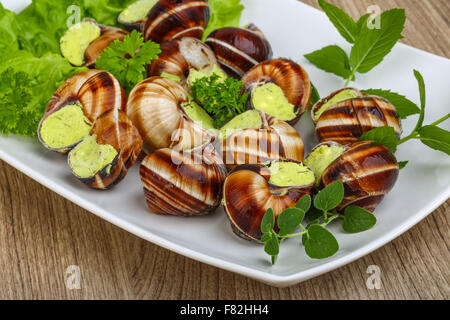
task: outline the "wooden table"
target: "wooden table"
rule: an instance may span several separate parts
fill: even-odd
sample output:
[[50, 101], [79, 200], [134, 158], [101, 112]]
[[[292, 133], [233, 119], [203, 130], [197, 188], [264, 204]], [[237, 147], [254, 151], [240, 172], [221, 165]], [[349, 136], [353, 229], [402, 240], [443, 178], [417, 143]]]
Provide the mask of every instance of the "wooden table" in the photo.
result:
[[[106, 222], [66, 200], [35, 182], [3, 162], [0, 162], [0, 299], [74, 299], [257, 299], [450, 299], [450, 253], [450, 200], [407, 233], [373, 253], [333, 272], [291, 287], [282, 289], [273, 288], [250, 279], [189, 259], [147, 242]], [[450, 58], [449, 22], [450, 4], [449, 0], [376, 0], [383, 10], [394, 7], [407, 7], [407, 20], [404, 43]], [[359, 17], [373, 1], [369, 0], [331, 1], [344, 8], [355, 17]], [[68, 290], [66, 286], [66, 269], [71, 265], [79, 265], [81, 272], [81, 290]], [[367, 269], [369, 265], [378, 265], [381, 270], [382, 284], [380, 290], [369, 290], [366, 285]], [[303, 0], [309, 4], [316, 6], [316, 0]]]

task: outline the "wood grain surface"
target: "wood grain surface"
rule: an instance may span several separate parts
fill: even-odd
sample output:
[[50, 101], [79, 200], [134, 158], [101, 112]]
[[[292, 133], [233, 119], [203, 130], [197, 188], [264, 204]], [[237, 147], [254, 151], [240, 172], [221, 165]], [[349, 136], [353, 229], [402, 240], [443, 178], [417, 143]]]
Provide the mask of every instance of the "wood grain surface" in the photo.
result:
[[[450, 200], [411, 230], [377, 251], [335, 271], [291, 287], [282, 289], [274, 288], [235, 274], [189, 259], [147, 242], [106, 222], [66, 200], [4, 163], [0, 161], [0, 298], [5, 299], [450, 299], [450, 218]], [[450, 0], [336, 0], [332, 2], [344, 8], [356, 18], [365, 13], [368, 6], [375, 3], [384, 10], [395, 7], [406, 7], [408, 17], [403, 42], [445, 57], [450, 58]], [[81, 289], [71, 290], [66, 288], [66, 268], [72, 265], [79, 265], [81, 273]], [[380, 266], [382, 283], [380, 290], [370, 290], [366, 287], [367, 269], [371, 265]], [[317, 7], [316, 0], [304, 0], [309, 4]]]

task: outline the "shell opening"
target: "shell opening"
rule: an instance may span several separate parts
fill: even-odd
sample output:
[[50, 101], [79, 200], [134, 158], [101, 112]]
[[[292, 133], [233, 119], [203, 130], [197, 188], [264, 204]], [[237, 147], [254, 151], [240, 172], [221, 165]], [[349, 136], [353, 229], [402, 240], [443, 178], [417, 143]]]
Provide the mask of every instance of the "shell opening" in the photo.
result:
[[83, 139], [90, 131], [92, 127], [92, 124], [83, 112], [82, 104], [77, 103], [69, 104], [54, 112], [44, 119], [40, 127], [40, 137], [43, 143], [50, 148], [57, 149], [68, 147], [77, 143]]
[[347, 89], [341, 91], [335, 95], [330, 99], [325, 101], [315, 113], [314, 116], [315, 120], [317, 121], [326, 110], [333, 105], [346, 100], [358, 97], [359, 96], [358, 92], [352, 89]]
[[70, 152], [68, 158], [69, 165], [73, 173], [80, 178], [89, 178], [93, 176], [103, 169], [109, 174], [112, 164], [118, 153], [114, 147], [110, 145], [102, 145], [97, 143], [96, 135], [89, 135]]
[[281, 88], [273, 82], [269, 82], [255, 88], [252, 93], [252, 104], [254, 108], [262, 110], [266, 113], [275, 117], [282, 120], [287, 121], [294, 119], [296, 115], [294, 111], [294, 105], [289, 102]]
[[320, 146], [313, 150], [310, 154], [304, 161], [305, 164], [313, 170], [317, 178], [317, 185], [320, 185], [322, 175], [326, 168], [337, 159], [344, 153], [345, 149], [344, 147], [337, 144], [325, 144]]
[[90, 21], [82, 21], [69, 28], [60, 40], [60, 48], [62, 55], [73, 65], [78, 66], [82, 66], [85, 61], [85, 52], [88, 47], [90, 43], [99, 38], [101, 34], [101, 30], [99, 26], [95, 23]]
[[220, 136], [225, 139], [236, 132], [246, 129], [255, 128], [261, 128], [262, 124], [261, 114], [256, 110], [250, 110], [238, 115], [231, 120], [223, 126], [220, 130]]
[[267, 165], [270, 171], [270, 176], [269, 183], [274, 186], [283, 187], [308, 186], [315, 183], [316, 179], [314, 172], [309, 168], [301, 163], [289, 161], [274, 161]]
[[148, 14], [153, 7], [159, 0], [138, 0], [128, 6], [125, 10], [121, 12], [118, 18], [118, 22], [125, 24], [131, 24], [136, 23], [146, 18]]

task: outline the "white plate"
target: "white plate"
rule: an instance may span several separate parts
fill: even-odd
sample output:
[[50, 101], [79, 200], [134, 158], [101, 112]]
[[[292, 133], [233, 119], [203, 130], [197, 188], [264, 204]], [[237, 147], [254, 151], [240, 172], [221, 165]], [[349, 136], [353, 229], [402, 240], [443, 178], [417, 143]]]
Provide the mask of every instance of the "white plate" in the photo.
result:
[[[122, 183], [110, 191], [102, 192], [90, 190], [72, 177], [66, 165], [66, 157], [45, 150], [36, 140], [11, 136], [7, 138], [0, 137], [0, 158], [45, 186], [96, 215], [142, 238], [185, 256], [277, 286], [288, 286], [332, 270], [358, 259], [385, 244], [409, 229], [450, 197], [450, 158], [442, 153], [428, 149], [418, 142], [412, 142], [400, 147], [397, 155], [399, 160], [412, 160], [402, 172], [395, 188], [377, 209], [378, 224], [371, 230], [357, 235], [345, 234], [337, 223], [331, 227], [340, 245], [340, 251], [329, 259], [313, 260], [308, 258], [299, 244], [299, 239], [292, 239], [283, 244], [278, 263], [272, 267], [261, 246], [238, 238], [232, 232], [222, 209], [209, 216], [194, 218], [164, 217], [151, 214], [147, 210], [136, 165]], [[293, 0], [243, 0], [246, 6], [243, 22], [254, 22], [266, 33], [274, 49], [274, 56], [291, 57], [303, 65], [323, 96], [343, 86], [343, 80], [321, 71], [306, 62], [302, 55], [334, 43], [349, 48], [322, 12]], [[448, 112], [450, 97], [450, 60], [399, 44], [381, 65], [365, 76], [358, 75], [356, 86], [362, 88], [388, 88], [404, 94], [414, 101], [418, 101], [418, 88], [412, 72], [414, 67], [422, 72], [427, 86], [427, 114], [425, 123], [434, 121]], [[315, 142], [312, 125], [306, 115], [297, 126], [309, 148]], [[21, 10], [28, 2], [15, 0], [1, 1], [6, 7]], [[404, 123], [405, 132], [410, 132], [417, 117], [412, 117]]]

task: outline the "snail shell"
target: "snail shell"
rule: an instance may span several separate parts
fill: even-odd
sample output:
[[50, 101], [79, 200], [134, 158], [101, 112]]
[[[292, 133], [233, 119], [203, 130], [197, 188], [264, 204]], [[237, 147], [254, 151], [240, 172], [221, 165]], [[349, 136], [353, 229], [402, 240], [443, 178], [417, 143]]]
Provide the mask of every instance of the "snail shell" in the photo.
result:
[[217, 62], [214, 54], [211, 49], [198, 39], [190, 37], [183, 37], [185, 38], [171, 40], [165, 43], [161, 46], [161, 55], [148, 66], [148, 76], [159, 76], [163, 73], [174, 75], [185, 81], [188, 76], [191, 69], [199, 70], [207, 68], [212, 68]]
[[236, 131], [223, 140], [222, 146], [224, 162], [227, 166], [230, 169], [242, 164], [255, 164], [267, 162], [267, 161], [282, 158], [290, 159], [298, 161], [302, 161], [304, 156], [304, 143], [298, 132], [291, 126], [287, 123], [283, 121], [266, 114], [262, 110], [257, 110], [260, 115], [262, 124], [260, 128], [253, 128]]
[[[119, 183], [126, 175], [129, 169], [136, 161], [141, 151], [143, 142], [137, 130], [133, 125], [126, 113], [117, 109], [107, 111], [98, 117], [90, 133], [91, 137], [95, 135], [97, 143], [101, 145], [111, 145], [118, 153], [112, 163], [107, 165], [91, 177], [83, 178], [78, 177], [78, 179], [90, 187], [96, 189], [107, 189]], [[72, 153], [76, 152], [76, 148], [69, 153], [68, 159], [70, 167]]]
[[[307, 185], [301, 186], [281, 187], [270, 184], [269, 181], [271, 175], [270, 171], [266, 165], [256, 164], [237, 166], [227, 177], [223, 188], [224, 200], [224, 207], [231, 224], [233, 231], [239, 236], [245, 239], [259, 241], [262, 235], [261, 228], [261, 222], [264, 215], [269, 208], [272, 208], [276, 218], [287, 208], [293, 208], [296, 204], [298, 200], [306, 194], [310, 194], [313, 188], [314, 183]], [[283, 160], [285, 161], [296, 162], [291, 160]]]
[[206, 130], [198, 124], [192, 121], [182, 109], [181, 104], [189, 101], [187, 94], [183, 88], [177, 83], [170, 79], [159, 77], [151, 77], [138, 84], [130, 93], [126, 109], [128, 115], [139, 131], [144, 141], [144, 147], [146, 151], [150, 151], [161, 148], [176, 147], [182, 149], [190, 148], [201, 145], [212, 139], [212, 135]]
[[92, 123], [102, 114], [107, 111], [115, 109], [120, 110], [124, 108], [126, 103], [126, 96], [123, 89], [117, 79], [110, 73], [103, 71], [92, 69], [76, 74], [65, 81], [57, 90], [51, 99], [44, 115], [40, 122], [38, 129], [38, 137], [42, 144], [47, 148], [54, 151], [65, 153], [75, 146], [79, 141], [73, 144], [59, 148], [52, 148], [46, 144], [41, 135], [41, 128], [44, 121], [52, 114], [68, 105], [75, 103], [79, 103], [86, 118]]
[[146, 156], [141, 165], [140, 170], [141, 179], [143, 183], [145, 196], [149, 209], [154, 213], [163, 215], [192, 216], [205, 215], [218, 207], [222, 198], [222, 188], [227, 172], [222, 160], [218, 157], [212, 145], [208, 144], [189, 151], [175, 150], [166, 148], [157, 150]]
[[264, 61], [255, 66], [246, 73], [242, 79], [245, 90], [252, 94], [252, 91], [258, 87], [267, 83], [273, 83], [282, 89], [283, 92], [289, 103], [293, 105], [296, 117], [286, 122], [290, 124], [295, 124], [303, 113], [308, 109], [311, 100], [312, 88], [308, 74], [301, 66], [293, 61], [286, 59], [273, 59]]
[[243, 29], [230, 27], [219, 29], [211, 33], [204, 42], [213, 50], [220, 65], [230, 76], [241, 78], [246, 72], [259, 63], [272, 58], [272, 49], [264, 34], [254, 25], [252, 24]]
[[144, 37], [146, 41], [150, 40], [161, 44], [176, 38], [191, 37], [201, 39], [204, 31], [209, 21], [210, 8], [207, 0], [159, 0], [149, 12], [143, 31]]
[[[359, 137], [366, 132], [378, 127], [387, 126], [393, 127], [399, 138], [402, 132], [400, 119], [395, 107], [388, 101], [380, 97], [362, 94], [359, 90], [352, 88], [345, 88], [332, 93], [332, 94], [326, 98], [321, 100], [314, 105], [312, 109], [312, 117], [316, 124], [316, 131], [319, 141], [334, 141], [343, 144], [348, 144], [358, 141]], [[325, 102], [329, 100], [344, 90], [354, 90], [358, 95], [358, 97], [349, 99], [333, 104], [325, 111], [321, 115], [319, 119], [315, 119], [315, 114]]]
[[338, 209], [341, 211], [350, 205], [357, 205], [371, 212], [373, 212], [384, 197], [394, 186], [399, 174], [399, 167], [396, 158], [388, 148], [380, 144], [369, 141], [353, 143], [349, 148], [324, 171], [322, 175], [322, 181], [325, 187], [338, 180], [343, 181], [345, 190], [344, 199]]

